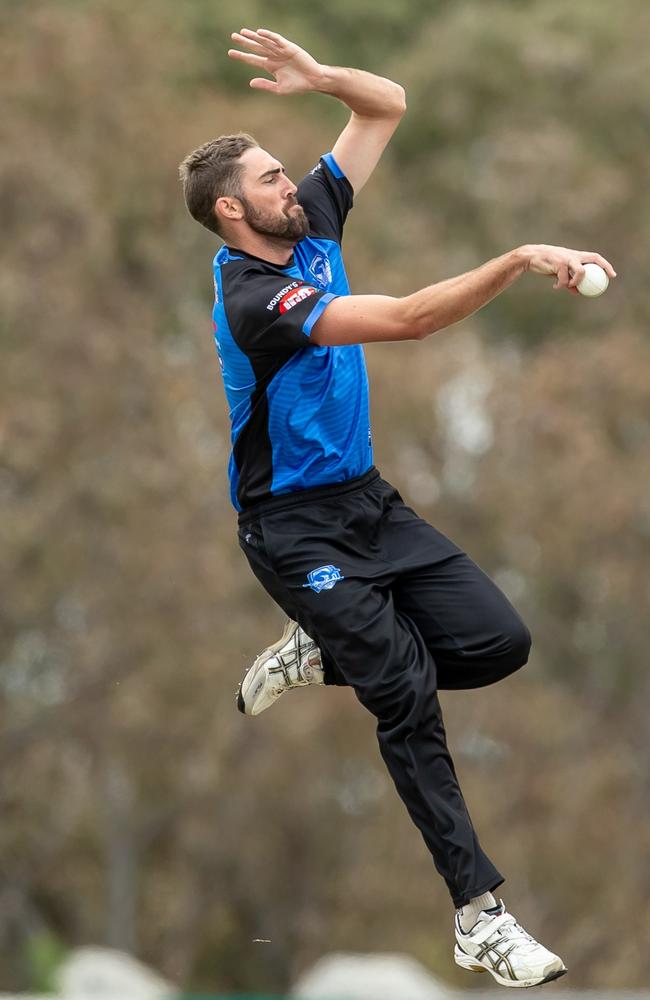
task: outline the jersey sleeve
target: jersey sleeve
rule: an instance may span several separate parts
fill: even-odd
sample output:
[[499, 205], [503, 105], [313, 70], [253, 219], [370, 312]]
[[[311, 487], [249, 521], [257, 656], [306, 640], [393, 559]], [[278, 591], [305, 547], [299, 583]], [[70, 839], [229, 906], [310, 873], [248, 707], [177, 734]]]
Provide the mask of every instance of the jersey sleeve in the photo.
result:
[[351, 184], [334, 159], [332, 153], [326, 153], [320, 159], [318, 163], [312, 170], [298, 185], [297, 199], [305, 211], [310, 223], [310, 235], [333, 240], [340, 243], [346, 218], [353, 205], [353, 190]]
[[302, 280], [259, 270], [253, 265], [239, 271], [235, 279], [224, 287], [224, 306], [231, 334], [238, 347], [248, 356], [259, 360], [288, 356], [309, 345], [309, 338], [313, 327], [328, 303], [337, 297]]

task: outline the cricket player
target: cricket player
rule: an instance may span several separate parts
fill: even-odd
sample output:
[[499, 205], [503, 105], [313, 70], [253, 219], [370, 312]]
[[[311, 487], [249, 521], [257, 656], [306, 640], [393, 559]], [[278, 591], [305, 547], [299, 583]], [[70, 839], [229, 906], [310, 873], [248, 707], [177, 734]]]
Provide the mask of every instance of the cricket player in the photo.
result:
[[500, 680], [526, 664], [531, 641], [527, 628], [503, 594], [458, 546], [418, 516], [374, 467], [363, 343], [422, 339], [472, 314], [528, 272], [555, 277], [554, 287], [575, 292], [586, 262], [597, 262], [613, 278], [614, 268], [599, 254], [543, 245], [526, 245], [499, 256], [469, 272], [399, 297], [351, 294], [340, 249], [345, 220], [405, 112], [405, 92], [399, 84], [363, 71], [322, 65], [298, 45], [270, 30], [241, 28], [228, 55], [266, 76], [254, 76], [249, 85], [276, 97], [309, 92], [328, 94], [346, 104], [351, 116], [333, 146], [297, 185], [288, 177], [282, 162], [247, 133], [219, 136], [189, 154], [179, 168], [190, 215], [224, 241], [214, 259], [214, 332], [232, 424], [232, 451], [229, 468], [232, 503], [238, 512], [239, 542], [257, 579], [289, 617], [283, 636], [259, 656], [240, 685], [237, 704], [246, 715], [259, 715], [288, 689], [308, 684], [348, 685], [376, 719], [380, 751], [396, 787], [448, 887], [455, 910], [455, 962], [473, 972], [487, 971], [504, 987], [528, 987], [552, 981], [567, 972], [562, 959], [535, 941], [493, 894], [504, 878], [479, 845], [447, 746], [438, 694], [439, 689], [477, 688]]

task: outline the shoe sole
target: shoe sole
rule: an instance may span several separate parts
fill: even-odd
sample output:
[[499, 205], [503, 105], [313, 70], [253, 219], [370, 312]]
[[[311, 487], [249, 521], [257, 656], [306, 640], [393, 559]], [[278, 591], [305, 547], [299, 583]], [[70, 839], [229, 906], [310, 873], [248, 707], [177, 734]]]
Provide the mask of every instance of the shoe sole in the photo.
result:
[[[246, 687], [250, 687], [260, 667], [279, 651], [289, 640], [292, 634], [298, 627], [297, 623], [289, 619], [286, 624], [281, 638], [275, 643], [268, 647], [260, 653], [251, 666], [246, 672], [242, 681], [237, 690], [236, 702], [238, 710], [244, 715], [255, 716], [255, 712], [246, 710], [246, 703], [243, 694], [243, 688], [245, 683], [250, 679], [250, 683]], [[254, 701], [249, 705], [249, 709], [254, 709]]]
[[565, 968], [553, 971], [542, 979], [521, 980], [519, 981], [506, 979], [499, 975], [495, 970], [475, 963], [472, 957], [461, 951], [455, 951], [454, 959], [457, 965], [465, 970], [477, 973], [490, 973], [499, 985], [510, 988], [530, 988], [547, 984], [565, 975], [569, 971]]

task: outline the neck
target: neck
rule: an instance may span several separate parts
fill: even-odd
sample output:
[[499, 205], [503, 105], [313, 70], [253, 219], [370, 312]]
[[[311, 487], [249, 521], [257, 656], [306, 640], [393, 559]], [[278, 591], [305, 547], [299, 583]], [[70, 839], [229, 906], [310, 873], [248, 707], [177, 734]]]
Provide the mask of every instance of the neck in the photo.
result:
[[285, 266], [289, 263], [295, 243], [277, 238], [264, 236], [253, 231], [246, 234], [232, 234], [227, 237], [226, 244], [240, 249], [245, 252], [274, 264]]

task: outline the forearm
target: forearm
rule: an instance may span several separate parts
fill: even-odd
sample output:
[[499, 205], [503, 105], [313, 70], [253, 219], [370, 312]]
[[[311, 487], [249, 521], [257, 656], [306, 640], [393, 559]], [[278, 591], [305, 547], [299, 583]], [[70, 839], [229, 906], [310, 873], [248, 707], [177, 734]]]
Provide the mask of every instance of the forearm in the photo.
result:
[[314, 89], [321, 93], [330, 95], [338, 99], [359, 117], [370, 118], [389, 118], [402, 116], [406, 108], [405, 91], [400, 85], [390, 80], [362, 70], [322, 65], [321, 77]]
[[496, 297], [526, 272], [556, 277], [554, 288], [565, 288], [577, 295], [575, 285], [584, 272], [584, 263], [595, 262], [612, 278], [617, 275], [609, 261], [597, 253], [544, 245], [530, 244], [511, 251], [459, 276], [429, 286], [402, 298], [377, 295], [355, 295], [341, 296], [330, 303], [314, 326], [311, 338], [314, 343], [330, 345], [423, 339], [433, 333], [466, 318]]
[[314, 327], [311, 340], [318, 344], [338, 345], [387, 341], [420, 340], [467, 317], [499, 294], [528, 269], [529, 255], [526, 248], [520, 248], [493, 260], [472, 271], [424, 288], [410, 295], [400, 298], [378, 295], [359, 295], [343, 296], [330, 303]]
[[399, 300], [404, 313], [405, 328], [412, 331], [411, 336], [420, 339], [470, 316], [502, 292], [527, 270], [530, 255], [527, 248], [521, 247], [492, 260], [471, 271], [420, 290]]

